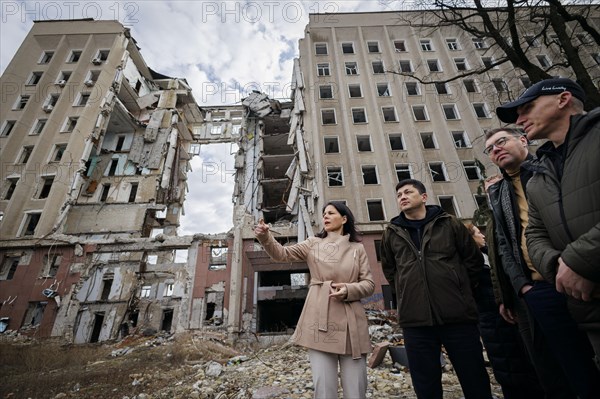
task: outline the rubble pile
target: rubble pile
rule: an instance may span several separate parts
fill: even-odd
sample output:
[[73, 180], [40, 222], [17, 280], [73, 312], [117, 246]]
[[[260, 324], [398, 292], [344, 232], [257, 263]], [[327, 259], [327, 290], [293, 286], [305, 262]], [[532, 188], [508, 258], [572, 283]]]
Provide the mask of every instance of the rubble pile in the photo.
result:
[[[79, 375], [68, 370], [55, 369], [49, 373], [59, 386], [47, 390], [47, 396], [38, 392], [33, 396], [22, 395], [9, 384], [0, 388], [0, 398], [25, 398], [30, 397], [55, 399], [64, 398], [173, 399], [311, 399], [313, 394], [313, 384], [307, 352], [303, 349], [287, 343], [281, 344], [276, 339], [260, 348], [253, 348], [250, 344], [243, 347], [234, 347], [228, 344], [226, 333], [217, 331], [204, 331], [191, 334], [174, 335], [162, 332], [153, 336], [131, 335], [117, 343], [96, 345], [103, 350], [103, 356], [87, 362], [81, 369], [89, 375], [108, 375], [103, 385], [101, 377], [85, 380], [83, 373]], [[393, 361], [386, 348], [377, 367], [368, 368], [368, 397], [378, 399], [415, 398], [409, 373], [406, 367]], [[367, 311], [372, 339], [375, 346], [402, 345], [402, 334], [392, 313], [381, 311]], [[442, 378], [445, 398], [463, 398], [461, 388], [448, 360], [444, 359], [445, 364]], [[495, 384], [492, 389], [496, 396], [501, 397], [500, 388]]]

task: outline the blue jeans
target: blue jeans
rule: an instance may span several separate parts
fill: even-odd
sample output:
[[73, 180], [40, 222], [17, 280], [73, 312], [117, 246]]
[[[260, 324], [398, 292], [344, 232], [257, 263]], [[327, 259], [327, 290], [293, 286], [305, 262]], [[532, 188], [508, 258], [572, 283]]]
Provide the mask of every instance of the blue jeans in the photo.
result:
[[455, 370], [462, 388], [465, 399], [488, 399], [492, 397], [489, 378], [485, 368], [479, 332], [476, 324], [453, 324], [447, 325], [403, 328], [404, 338], [413, 386], [418, 398], [427, 399], [442, 399], [443, 395], [442, 389], [440, 356], [441, 346], [444, 346]]
[[559, 363], [569, 384], [572, 392], [582, 399], [600, 397], [600, 374], [593, 362], [593, 352], [585, 334], [578, 330], [577, 325], [569, 313], [565, 296], [557, 291], [554, 286], [544, 281], [536, 281], [533, 286], [523, 297], [535, 321], [539, 326], [551, 352]]

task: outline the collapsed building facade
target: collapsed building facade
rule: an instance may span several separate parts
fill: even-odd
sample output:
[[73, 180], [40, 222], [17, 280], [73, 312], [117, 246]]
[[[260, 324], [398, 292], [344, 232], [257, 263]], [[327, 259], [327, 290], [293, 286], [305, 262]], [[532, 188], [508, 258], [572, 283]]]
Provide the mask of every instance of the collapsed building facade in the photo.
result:
[[14, 330], [37, 336], [66, 336], [76, 343], [100, 341], [125, 335], [133, 329], [177, 331], [222, 322], [226, 303], [225, 288], [228, 247], [231, 238], [228, 234], [176, 236], [184, 204], [190, 159], [194, 154], [192, 145], [205, 139], [204, 113], [198, 106], [185, 79], [164, 76], [149, 69], [129, 31], [116, 21], [75, 20], [35, 22], [32, 29], [2, 76], [3, 100], [2, 104], [0, 214], [0, 313], [2, 330]]

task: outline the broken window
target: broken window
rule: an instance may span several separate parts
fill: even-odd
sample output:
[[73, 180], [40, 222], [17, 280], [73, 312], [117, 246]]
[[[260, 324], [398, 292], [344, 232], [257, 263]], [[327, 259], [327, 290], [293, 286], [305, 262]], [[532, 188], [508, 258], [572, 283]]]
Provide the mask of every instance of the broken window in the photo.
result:
[[345, 70], [347, 75], [356, 75], [358, 74], [358, 70], [357, 63], [355, 62], [346, 62], [345, 65]]
[[415, 95], [419, 95], [420, 94], [419, 87], [417, 82], [405, 82], [405, 86], [407, 91], [407, 94], [410, 96]]
[[43, 267], [41, 277], [55, 277], [57, 273], [61, 263], [62, 259], [62, 254], [48, 254], [44, 255], [43, 262]]
[[119, 161], [119, 159], [111, 159], [111, 160], [106, 176], [114, 176], [116, 173]]
[[430, 164], [429, 162], [429, 167], [432, 179], [435, 182], [442, 182], [447, 181], [447, 178], [444, 165], [443, 162], [431, 162]]
[[460, 47], [458, 42], [456, 38], [447, 38], [446, 41], [447, 46], [449, 50], [453, 51], [460, 50]]
[[32, 146], [24, 146], [22, 149], [19, 159], [18, 163], [22, 164], [26, 164], [28, 161], [32, 153], [34, 147]]
[[482, 103], [475, 103], [474, 105], [473, 103], [473, 108], [478, 118], [489, 118], [489, 113], [488, 113], [486, 105]]
[[439, 196], [438, 199], [443, 210], [447, 213], [454, 216], [458, 216], [456, 208], [454, 202], [454, 197], [452, 196]]
[[327, 174], [328, 186], [332, 187], [337, 186], [343, 186], [343, 178], [342, 167], [332, 166], [328, 166], [327, 169]]
[[361, 167], [363, 179], [363, 183], [366, 185], [373, 184], [379, 184], [378, 180], [377, 169], [375, 165], [364, 165]]
[[345, 42], [347, 43], [342, 43], [342, 50], [343, 54], [354, 54], [354, 47], [352, 42]]
[[437, 59], [430, 59], [426, 61], [430, 72], [440, 72], [441, 70]]
[[88, 102], [90, 98], [90, 93], [80, 93], [78, 100], [75, 105], [78, 106], [85, 106]]
[[339, 148], [338, 137], [324, 137], [324, 143], [325, 153], [339, 153]]
[[447, 87], [445, 83], [435, 83], [435, 87], [438, 94], [448, 94], [448, 92]]
[[483, 65], [487, 68], [498, 68], [493, 66], [494, 61], [492, 57], [481, 57]]
[[15, 125], [16, 125], [16, 121], [14, 120], [6, 120], [4, 124], [0, 133], [0, 137], [8, 137], [12, 131]]
[[477, 91], [477, 87], [475, 81], [471, 79], [467, 79], [463, 80], [463, 83], [467, 92], [472, 93], [476, 93]]
[[111, 277], [104, 276], [103, 281], [102, 291], [100, 300], [104, 301], [108, 301], [110, 296], [110, 294], [112, 289], [113, 281], [112, 274]]
[[367, 201], [367, 206], [369, 221], [378, 221], [385, 220], [385, 218], [382, 201], [381, 199], [371, 199]]
[[500, 78], [495, 78], [491, 80], [495, 88], [498, 92], [507, 92], [508, 90], [508, 86], [504, 79]]
[[389, 141], [391, 150], [394, 151], [405, 150], [402, 134], [390, 134], [389, 137]]
[[416, 121], [427, 121], [429, 120], [426, 108], [424, 105], [413, 105], [412, 108], [413, 114]]
[[373, 61], [372, 64], [372, 69], [374, 74], [382, 74], [385, 72], [383, 62], [381, 61]]
[[327, 43], [315, 43], [315, 54], [318, 55], [326, 55], [328, 54]]
[[188, 259], [188, 249], [176, 249], [174, 258], [175, 256], [174, 262], [177, 263], [187, 263]]
[[391, 96], [391, 94], [388, 83], [377, 83], [376, 88], [377, 86], [377, 92], [378, 96], [383, 97]]
[[445, 117], [448, 120], [455, 120], [459, 119], [458, 116], [456, 109], [454, 104], [443, 104], [442, 106]]
[[43, 316], [47, 302], [43, 301], [44, 302], [29, 302], [28, 308], [23, 321], [22, 327], [35, 326], [41, 324]]
[[454, 58], [454, 60], [456, 67], [458, 71], [465, 71], [469, 69], [468, 66], [467, 62], [465, 58]]
[[111, 185], [109, 184], [103, 184], [102, 186], [102, 190], [100, 196], [100, 202], [104, 202], [107, 200], [110, 190]]
[[411, 169], [409, 164], [395, 164], [395, 169], [398, 181], [401, 181], [405, 179], [409, 179], [413, 177], [412, 176]]
[[404, 40], [395, 40], [394, 43], [394, 47], [396, 52], [406, 52], [407, 50], [406, 45]]
[[210, 249], [209, 270], [220, 270], [225, 269], [227, 264], [228, 248], [226, 247], [211, 247]]
[[420, 135], [424, 150], [425, 149], [436, 149], [437, 147], [436, 142], [434, 138], [434, 136], [432, 132], [421, 132]]
[[462, 161], [463, 165], [467, 179], [470, 180], [477, 180], [481, 179], [481, 174], [480, 170], [475, 161]]
[[32, 72], [26, 84], [29, 85], [34, 85], [38, 84], [41, 79], [43, 72]]
[[73, 131], [77, 123], [79, 118], [77, 117], [68, 117], [62, 130], [60, 131], [66, 133], [71, 132]]
[[174, 288], [174, 283], [172, 282], [168, 282], [170, 283], [165, 283], [163, 295], [163, 297], [169, 297], [173, 296]]
[[47, 122], [47, 119], [38, 119], [31, 132], [30, 135], [40, 135], [43, 130]]
[[322, 111], [321, 109], [322, 124], [325, 125], [336, 124], [335, 110], [331, 109], [323, 109]]
[[82, 52], [81, 50], [72, 50], [69, 55], [67, 61], [67, 63], [74, 63], [78, 62], [81, 56]]
[[138, 188], [138, 183], [131, 183], [130, 193], [129, 195], [128, 202], [130, 203], [134, 203], [135, 201]]
[[29, 95], [21, 95], [17, 100], [13, 109], [16, 110], [21, 110], [25, 108], [30, 97]]
[[108, 59], [109, 51], [108, 49], [102, 49], [104, 50], [99, 50], [95, 58], [96, 59], [103, 62], [104, 61], [105, 61]]
[[16, 188], [19, 178], [17, 177], [13, 177], [15, 178], [7, 178], [7, 185], [8, 187], [4, 195], [3, 199], [6, 200], [10, 200]]
[[358, 150], [360, 152], [368, 152], [372, 151], [371, 145], [370, 136], [366, 135], [360, 135], [356, 137]]
[[451, 132], [454, 144], [456, 148], [467, 148], [471, 146], [468, 137], [465, 133], [464, 131], [453, 131]]
[[413, 72], [412, 65], [410, 60], [400, 60], [399, 63], [401, 72], [408, 73]]
[[61, 71], [58, 76], [56, 83], [57, 84], [60, 86], [65, 86], [69, 79], [70, 79], [72, 72], [73, 71]]
[[376, 41], [367, 41], [367, 46], [369, 54], [370, 53], [379, 53], [380, 51], [379, 47], [379, 43]]
[[319, 86], [319, 98], [322, 99], [332, 99], [333, 97], [333, 90], [331, 85], [323, 85]]
[[358, 98], [362, 97], [362, 93], [361, 86], [360, 84], [349, 84], [348, 87], [349, 92], [349, 96], [352, 98]]
[[214, 135], [220, 135], [222, 132], [222, 127], [221, 125], [217, 125], [213, 124], [211, 127], [211, 134]]
[[41, 216], [42, 216], [42, 212], [30, 212], [25, 214], [25, 223], [23, 223], [23, 236], [31, 236], [35, 233], [35, 229], [37, 226]]
[[317, 68], [318, 76], [330, 76], [330, 67], [329, 63], [319, 63], [318, 65], [317, 63]]
[[430, 39], [420, 39], [420, 46], [423, 52], [424, 51], [433, 51], [433, 47]]
[[43, 199], [47, 198], [51, 190], [54, 180], [54, 176], [43, 176], [42, 179], [43, 183], [40, 191], [38, 197], [38, 199]]
[[150, 285], [143, 285], [141, 288], [140, 297], [143, 298], [150, 298], [152, 286]]
[[19, 256], [5, 256], [3, 260], [2, 266], [0, 270], [0, 280], [12, 280], [19, 264], [20, 258]]
[[367, 123], [366, 112], [364, 108], [352, 108], [351, 113], [352, 111], [352, 115], [353, 123]]
[[487, 48], [487, 45], [485, 41], [481, 38], [473, 37], [472, 40], [473, 44], [476, 49], [483, 49]]
[[54, 54], [54, 52], [52, 51], [44, 51], [42, 54], [42, 55], [39, 62], [41, 64], [48, 64], [51, 60]]
[[67, 149], [67, 145], [65, 144], [55, 144], [54, 147], [54, 151], [52, 151], [52, 155], [50, 158], [50, 162], [60, 162], [60, 159], [61, 161], [63, 155]]
[[397, 119], [396, 112], [394, 107], [382, 107], [382, 111], [383, 117], [385, 122], [395, 122], [399, 121]]

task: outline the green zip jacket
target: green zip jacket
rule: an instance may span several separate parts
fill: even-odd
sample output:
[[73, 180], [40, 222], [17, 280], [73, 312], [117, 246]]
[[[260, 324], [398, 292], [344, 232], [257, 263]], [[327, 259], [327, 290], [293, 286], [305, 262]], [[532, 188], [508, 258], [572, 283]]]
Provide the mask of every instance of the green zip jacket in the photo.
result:
[[393, 219], [384, 232], [382, 238], [381, 250], [382, 266], [385, 277], [395, 291], [397, 298], [399, 323], [401, 327], [429, 326], [460, 323], [478, 323], [478, 317], [476, 304], [471, 291], [478, 283], [478, 278], [484, 266], [483, 256], [465, 226], [456, 218], [446, 213], [437, 206], [427, 206], [427, 221], [422, 229], [420, 249], [415, 246], [408, 230], [409, 226], [401, 215]]

